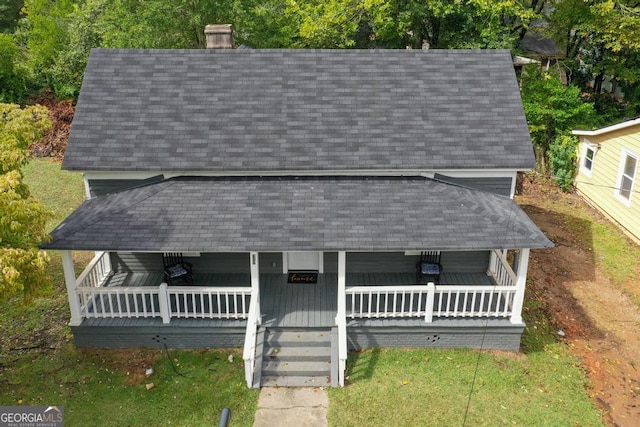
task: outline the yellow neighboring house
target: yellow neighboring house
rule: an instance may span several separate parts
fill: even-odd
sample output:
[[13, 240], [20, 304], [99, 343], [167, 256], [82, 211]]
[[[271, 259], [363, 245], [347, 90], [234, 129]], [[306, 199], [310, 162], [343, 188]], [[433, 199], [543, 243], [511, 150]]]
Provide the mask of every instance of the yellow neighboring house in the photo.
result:
[[640, 119], [636, 119], [592, 131], [574, 130], [573, 134], [579, 136], [580, 142], [578, 150], [579, 168], [575, 181], [577, 190], [593, 205], [620, 225], [636, 242], [640, 243], [640, 185], [638, 173], [640, 162]]

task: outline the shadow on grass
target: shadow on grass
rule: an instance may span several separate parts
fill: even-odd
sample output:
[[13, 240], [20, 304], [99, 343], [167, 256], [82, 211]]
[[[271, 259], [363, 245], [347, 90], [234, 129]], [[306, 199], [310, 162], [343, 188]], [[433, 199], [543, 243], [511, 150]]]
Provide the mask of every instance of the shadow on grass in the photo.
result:
[[373, 375], [380, 356], [381, 350], [380, 348], [372, 348], [374, 349], [350, 351], [348, 355], [347, 369], [344, 377], [347, 378], [349, 383], [357, 382], [363, 380], [371, 379]]
[[561, 340], [562, 334], [566, 333], [588, 339], [597, 339], [604, 336], [604, 332], [599, 329], [583, 308], [577, 298], [574, 297], [572, 287], [576, 282], [596, 281], [596, 263], [593, 247], [593, 227], [591, 222], [570, 214], [531, 205], [523, 205], [523, 209], [554, 244], [554, 248], [531, 251], [523, 317], [527, 326], [522, 336], [522, 351], [526, 353], [542, 351], [546, 345]]

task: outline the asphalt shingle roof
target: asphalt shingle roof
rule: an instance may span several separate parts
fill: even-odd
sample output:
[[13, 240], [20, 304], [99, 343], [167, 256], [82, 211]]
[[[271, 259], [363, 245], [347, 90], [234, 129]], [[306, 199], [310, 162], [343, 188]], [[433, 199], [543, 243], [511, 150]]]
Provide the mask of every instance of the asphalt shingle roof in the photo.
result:
[[157, 251], [367, 251], [395, 251], [431, 248], [443, 250], [481, 250], [503, 248], [539, 248], [554, 246], [518, 206], [509, 198], [420, 177], [408, 178], [324, 177], [288, 178], [226, 178], [180, 177], [86, 201], [52, 232], [52, 241], [44, 249]]
[[105, 171], [294, 171], [426, 169], [530, 169], [535, 163], [510, 53], [505, 50], [152, 50], [95, 49], [91, 52], [63, 165], [65, 169]]

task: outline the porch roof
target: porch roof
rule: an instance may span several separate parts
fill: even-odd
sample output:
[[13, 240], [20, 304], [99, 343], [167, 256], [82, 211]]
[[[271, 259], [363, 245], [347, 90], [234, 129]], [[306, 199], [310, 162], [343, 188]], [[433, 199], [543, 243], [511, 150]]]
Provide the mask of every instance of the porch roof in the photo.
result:
[[81, 206], [53, 231], [51, 242], [42, 246], [46, 249], [91, 250], [236, 252], [257, 251], [392, 251], [431, 249], [448, 250], [479, 250], [509, 248], [540, 248], [554, 246], [511, 198], [422, 177], [266, 177], [246, 178], [179, 177], [85, 201]]

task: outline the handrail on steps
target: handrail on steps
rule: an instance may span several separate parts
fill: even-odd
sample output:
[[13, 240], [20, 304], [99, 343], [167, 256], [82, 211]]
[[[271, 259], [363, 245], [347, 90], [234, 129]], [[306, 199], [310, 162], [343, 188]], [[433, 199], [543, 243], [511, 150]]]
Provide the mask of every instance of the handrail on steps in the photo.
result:
[[253, 388], [253, 378], [255, 370], [255, 357], [257, 334], [257, 330], [259, 322], [259, 291], [257, 288], [253, 294], [252, 294], [249, 307], [249, 315], [247, 321], [244, 346], [243, 357], [245, 364], [245, 378], [248, 388]]

